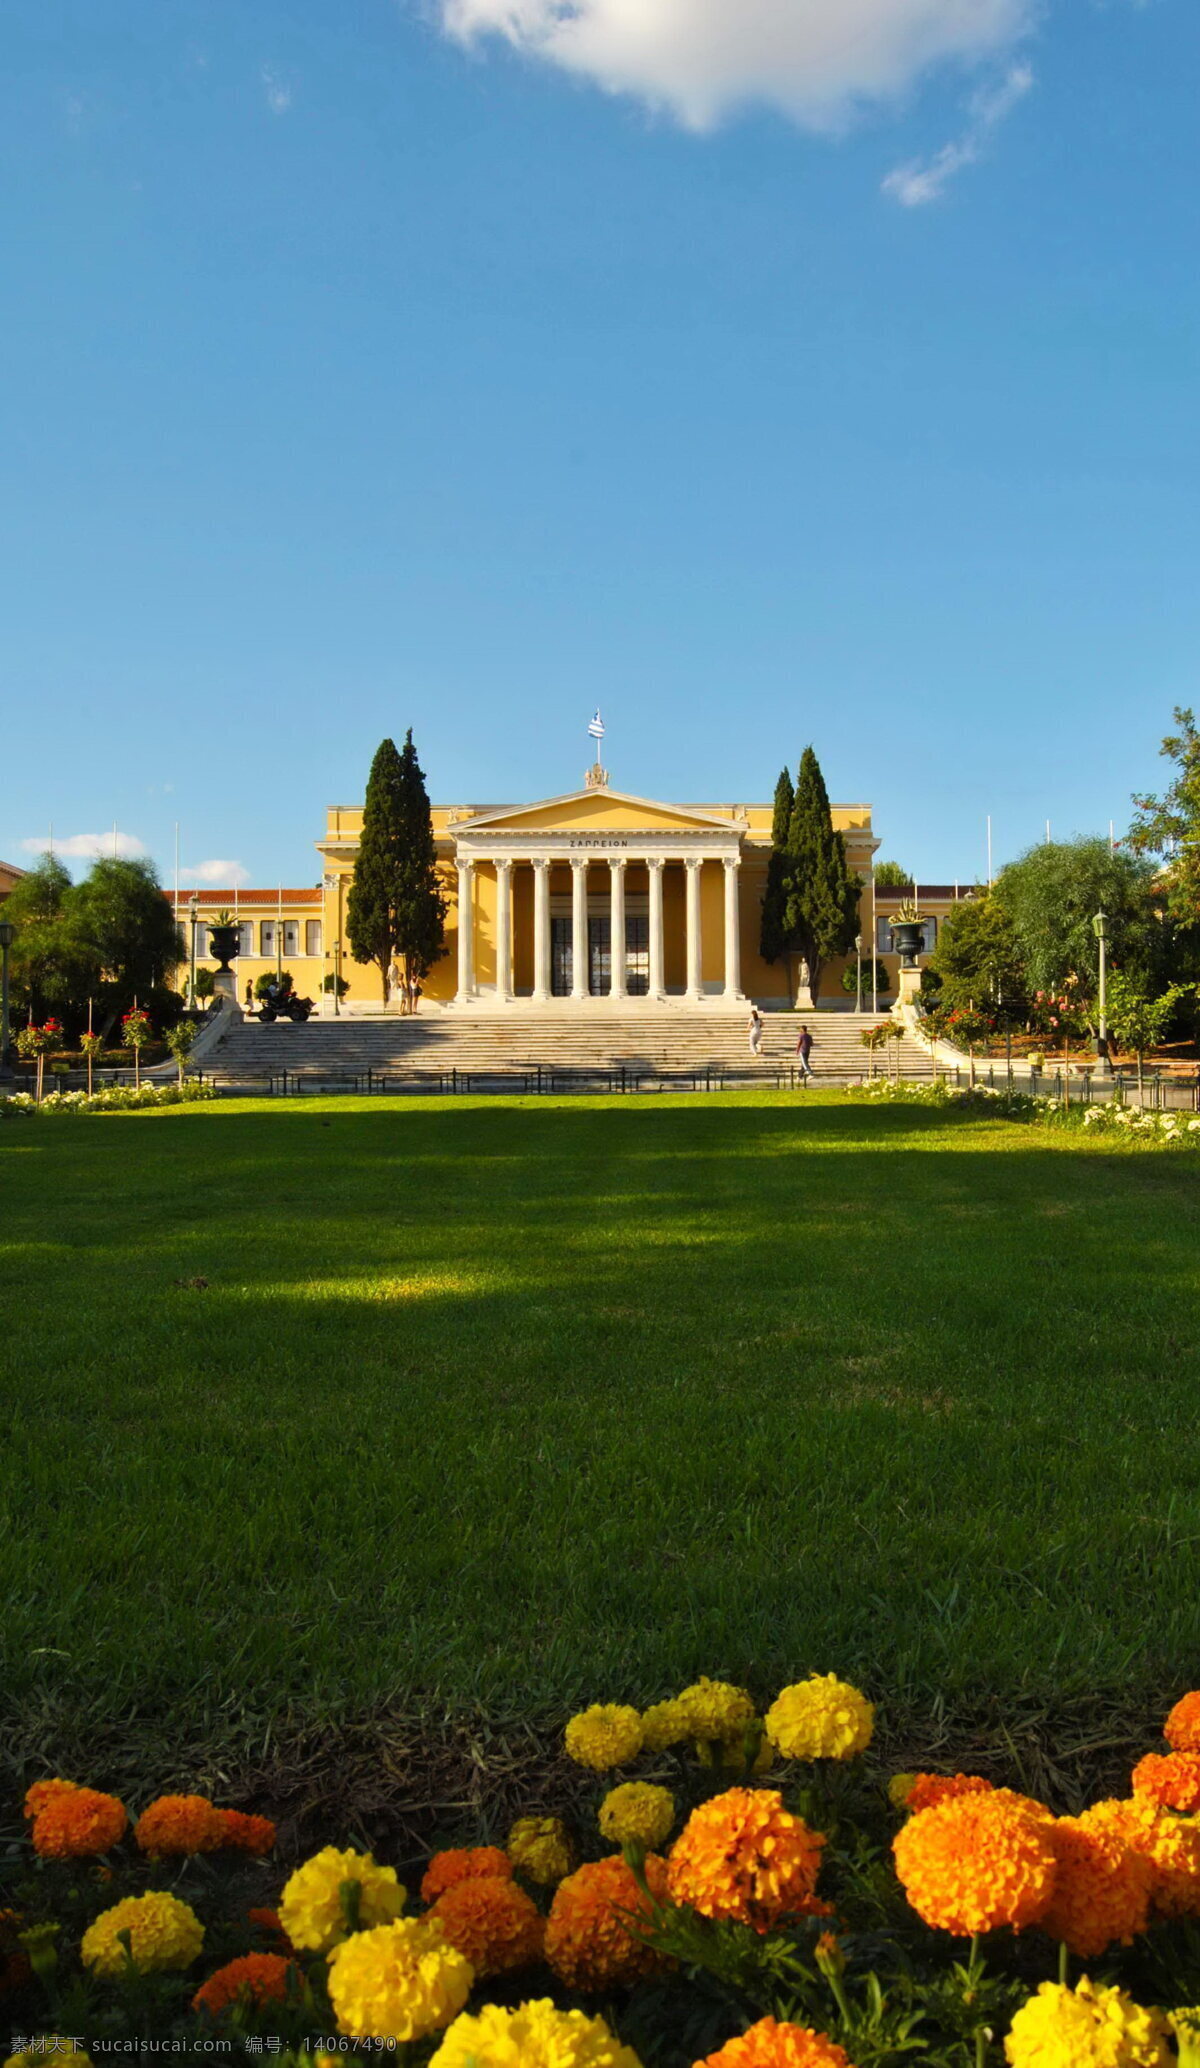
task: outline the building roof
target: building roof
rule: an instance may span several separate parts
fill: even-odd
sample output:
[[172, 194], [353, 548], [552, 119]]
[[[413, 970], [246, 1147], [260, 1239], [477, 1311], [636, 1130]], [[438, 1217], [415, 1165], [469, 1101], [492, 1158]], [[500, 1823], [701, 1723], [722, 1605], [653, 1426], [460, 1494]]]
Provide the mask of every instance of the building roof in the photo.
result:
[[[178, 906], [181, 912], [194, 896], [203, 907], [227, 908], [236, 916], [242, 908], [261, 909], [282, 906], [320, 904], [323, 889], [318, 885], [308, 889], [292, 888], [273, 889], [239, 888], [236, 892], [232, 889], [179, 889]], [[174, 905], [176, 899], [172, 890], [163, 892]]]
[[9, 890], [14, 884], [25, 876], [26, 872], [17, 866], [0, 860], [0, 889]]

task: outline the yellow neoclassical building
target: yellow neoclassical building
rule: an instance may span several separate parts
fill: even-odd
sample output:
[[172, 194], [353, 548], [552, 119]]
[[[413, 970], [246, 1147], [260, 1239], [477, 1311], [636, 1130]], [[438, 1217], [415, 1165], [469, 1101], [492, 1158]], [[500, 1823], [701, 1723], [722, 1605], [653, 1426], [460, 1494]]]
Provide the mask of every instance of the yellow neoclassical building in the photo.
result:
[[[751, 999], [768, 1008], [808, 1002], [794, 958], [768, 966], [759, 953], [761, 910], [770, 846], [772, 806], [760, 803], [667, 803], [617, 789], [594, 767], [582, 787], [553, 798], [520, 804], [435, 806], [432, 813], [441, 881], [447, 905], [445, 952], [424, 983], [422, 1006], [461, 1012], [629, 1009], [637, 999], [686, 1010], [744, 1010]], [[180, 922], [198, 918], [198, 963], [207, 962], [206, 925], [222, 907], [235, 907], [242, 940], [237, 967], [239, 994], [262, 973], [285, 966], [300, 993], [321, 998], [325, 979], [338, 973], [349, 987], [339, 1009], [348, 1014], [383, 1011], [379, 970], [353, 961], [346, 934], [347, 897], [363, 825], [360, 805], [330, 807], [321, 841], [322, 882], [310, 889], [211, 891], [180, 901]], [[872, 862], [878, 844], [866, 804], [834, 804], [831, 815], [864, 886], [861, 917], [862, 954], [868, 958], [872, 941], [884, 962], [895, 964], [886, 916], [896, 893], [872, 893]], [[927, 947], [933, 947], [939, 917], [958, 894], [956, 885], [921, 888]], [[821, 1005], [853, 1005], [840, 983], [845, 958], [826, 968], [821, 980]]]

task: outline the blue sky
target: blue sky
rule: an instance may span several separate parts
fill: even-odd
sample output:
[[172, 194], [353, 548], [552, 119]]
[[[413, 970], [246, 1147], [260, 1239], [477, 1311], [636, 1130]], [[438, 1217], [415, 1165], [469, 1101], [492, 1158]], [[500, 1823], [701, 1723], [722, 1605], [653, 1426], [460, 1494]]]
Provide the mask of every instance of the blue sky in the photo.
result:
[[235, 860], [253, 882], [313, 882], [324, 805], [358, 799], [375, 744], [411, 725], [436, 799], [463, 804], [558, 793], [581, 778], [592, 709], [603, 708], [613, 782], [642, 794], [732, 800], [769, 797], [780, 766], [813, 741], [835, 797], [873, 802], [885, 847], [929, 880], [979, 872], [990, 811], [998, 861], [1041, 835], [1124, 825], [1131, 789], [1161, 784], [1158, 745], [1175, 703], [1195, 701], [1200, 622], [1197, 374], [1200, 9], [1179, 0], [625, 0], [294, 0], [7, 0], [0, 35], [3, 497], [0, 509], [0, 856], [17, 861], [52, 822], [57, 844], [116, 826], [171, 874], [177, 821], [186, 871]]

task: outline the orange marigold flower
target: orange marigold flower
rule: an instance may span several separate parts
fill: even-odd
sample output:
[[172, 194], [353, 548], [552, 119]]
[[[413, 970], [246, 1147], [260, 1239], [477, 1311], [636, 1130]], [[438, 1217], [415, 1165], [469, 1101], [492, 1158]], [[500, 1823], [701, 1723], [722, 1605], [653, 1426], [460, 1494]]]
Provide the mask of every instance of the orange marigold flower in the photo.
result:
[[[632, 1935], [628, 1924], [649, 1922], [650, 1912], [641, 1888], [621, 1854], [582, 1866], [560, 1883], [552, 1903], [545, 1930], [545, 1957], [550, 1967], [568, 1987], [586, 1992], [628, 1986], [666, 1965], [661, 1956]], [[643, 1871], [653, 1896], [661, 1902], [667, 1893], [667, 1864], [656, 1854], [646, 1854]]]
[[216, 1813], [220, 1821], [221, 1835], [220, 1843], [223, 1847], [243, 1851], [255, 1856], [263, 1856], [273, 1848], [276, 1838], [276, 1827], [273, 1821], [263, 1816], [219, 1809]]
[[440, 1895], [428, 1914], [440, 1923], [445, 1938], [469, 1961], [480, 1979], [526, 1967], [541, 1957], [546, 1923], [531, 1899], [511, 1878], [495, 1875], [457, 1881]]
[[1193, 1813], [1200, 1809], [1200, 1755], [1187, 1752], [1173, 1752], [1166, 1755], [1148, 1754], [1140, 1760], [1133, 1770], [1132, 1783], [1135, 1796], [1143, 1797], [1161, 1806], [1186, 1813]]
[[128, 1817], [122, 1804], [113, 1796], [86, 1788], [74, 1788], [54, 1793], [35, 1816], [31, 1835], [34, 1848], [42, 1857], [65, 1858], [88, 1857], [106, 1852], [124, 1836], [128, 1826]]
[[290, 1954], [295, 1951], [291, 1940], [283, 1926], [278, 1910], [267, 1906], [256, 1906], [248, 1909], [246, 1913], [247, 1922], [268, 1936], [275, 1939], [282, 1950]]
[[1169, 1712], [1164, 1728], [1164, 1738], [1175, 1752], [1200, 1752], [1200, 1691], [1190, 1691], [1180, 1698]]
[[139, 1849], [153, 1857], [188, 1856], [217, 1850], [223, 1844], [222, 1815], [207, 1798], [197, 1795], [165, 1795], [156, 1799], [142, 1812], [135, 1827], [134, 1836]]
[[1200, 1916], [1200, 1819], [1176, 1815], [1141, 1797], [1124, 1800], [1106, 1800], [1086, 1812], [1094, 1828], [1114, 1826], [1127, 1842], [1149, 1860], [1154, 1873], [1152, 1896], [1152, 1914], [1166, 1918]]
[[448, 1889], [463, 1881], [482, 1877], [510, 1879], [514, 1870], [506, 1852], [496, 1847], [484, 1846], [473, 1848], [453, 1848], [438, 1852], [431, 1859], [421, 1883], [421, 1896], [426, 1903], [432, 1903]]
[[672, 1898], [711, 1918], [744, 1923], [763, 1933], [784, 1916], [832, 1914], [829, 1907], [813, 1897], [825, 1837], [785, 1810], [779, 1791], [732, 1788], [694, 1810], [669, 1856], [669, 1887]]
[[57, 1797], [76, 1791], [77, 1784], [60, 1778], [47, 1778], [33, 1783], [27, 1791], [24, 1800], [24, 1817], [33, 1822], [47, 1804]]
[[741, 2037], [733, 2039], [715, 2053], [696, 2063], [694, 2068], [854, 2068], [844, 2050], [824, 2034], [793, 2024], [780, 2024], [771, 2016], [757, 2023]]
[[910, 1783], [903, 1797], [903, 1805], [911, 1815], [935, 1806], [944, 1801], [969, 1794], [993, 1793], [993, 1785], [983, 1777], [960, 1774], [949, 1776], [923, 1772], [907, 1777]]
[[1048, 1817], [1039, 1818], [995, 1792], [958, 1796], [911, 1817], [892, 1842], [897, 1872], [910, 1903], [926, 1923], [959, 1936], [971, 1936], [1007, 1925], [1017, 1929], [1040, 1922], [1053, 1897], [1057, 1861]]
[[231, 1960], [219, 1969], [201, 1986], [192, 1999], [192, 2008], [206, 2011], [215, 2016], [245, 2000], [256, 2006], [271, 2001], [287, 2001], [289, 1974], [300, 1978], [300, 1971], [294, 1962], [275, 1954], [253, 1953]]
[[1147, 1856], [1133, 1848], [1112, 1822], [1085, 1813], [1079, 1817], [1059, 1817], [1050, 1829], [1057, 1865], [1053, 1898], [1042, 1920], [1043, 1930], [1062, 1942], [1079, 1958], [1092, 1960], [1114, 1943], [1126, 1945], [1147, 1928], [1155, 1872]]

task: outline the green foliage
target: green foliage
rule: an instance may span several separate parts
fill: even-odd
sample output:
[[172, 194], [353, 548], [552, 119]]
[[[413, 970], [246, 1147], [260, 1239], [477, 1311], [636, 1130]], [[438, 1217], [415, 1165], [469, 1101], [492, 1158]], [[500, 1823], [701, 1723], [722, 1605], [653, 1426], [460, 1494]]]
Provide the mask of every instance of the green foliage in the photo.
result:
[[367, 785], [362, 831], [347, 903], [347, 935], [356, 960], [379, 967], [384, 1003], [390, 996], [390, 969], [394, 956], [403, 958], [407, 979], [423, 978], [444, 951], [445, 901], [438, 884], [435, 846], [429, 800], [409, 729], [400, 754], [390, 739], [383, 740], [374, 757]]
[[324, 993], [332, 994], [336, 988], [338, 999], [344, 998], [350, 988], [349, 980], [330, 971], [325, 976], [321, 987]]
[[215, 972], [206, 967], [200, 967], [196, 973], [194, 988], [194, 996], [200, 1000], [207, 1000], [215, 994], [216, 987]]
[[194, 1021], [182, 1019], [166, 1035], [166, 1044], [176, 1061], [178, 1069], [178, 1081], [182, 1085], [184, 1078], [184, 1067], [196, 1039], [197, 1029]]
[[1195, 987], [1173, 986], [1155, 997], [1133, 976], [1119, 971], [1113, 973], [1107, 984], [1107, 1019], [1110, 1032], [1118, 1047], [1133, 1052], [1140, 1059], [1162, 1041], [1180, 1000]]
[[181, 935], [152, 861], [100, 858], [71, 896], [70, 904], [77, 916], [81, 934], [95, 947], [103, 972], [109, 1009], [126, 1011], [136, 996], [144, 1002], [166, 986], [168, 976], [185, 958]]
[[71, 877], [61, 861], [47, 853], [16, 885], [4, 902], [4, 917], [17, 927], [10, 953], [10, 980], [13, 1002], [40, 1020], [50, 1009], [62, 1014], [77, 1013], [100, 982], [100, 956], [83, 929]]
[[1170, 913], [1177, 926], [1189, 931], [1200, 927], [1200, 736], [1192, 709], [1175, 707], [1174, 718], [1180, 731], [1163, 739], [1161, 754], [1176, 763], [1178, 772], [1161, 799], [1147, 794], [1134, 795], [1135, 817], [1128, 843], [1135, 854], [1166, 857], [1165, 876]]
[[1162, 922], [1156, 915], [1153, 894], [1155, 870], [1150, 861], [1110, 848], [1106, 838], [1083, 837], [1070, 842], [1037, 844], [1000, 872], [989, 900], [1009, 921], [1027, 991], [1060, 990], [1071, 973], [1086, 979], [1088, 989], [1094, 992], [1098, 979], [1098, 947], [1092, 921], [1101, 908], [1107, 913], [1110, 963], [1131, 969], [1145, 981], [1160, 970], [1166, 946]]
[[818, 997], [822, 965], [851, 945], [857, 931], [860, 879], [848, 868], [843, 837], [834, 830], [825, 784], [812, 746], [804, 749], [787, 824], [786, 841], [779, 839], [791, 783], [786, 770], [777, 783], [773, 821], [773, 841], [763, 905], [761, 941], [764, 958], [772, 963], [785, 953], [798, 953], [807, 961], [814, 1000]]
[[994, 1015], [1001, 1006], [1018, 1007], [1024, 995], [1024, 973], [1010, 911], [993, 895], [988, 895], [957, 902], [941, 922], [936, 949], [926, 965], [926, 972], [935, 980], [939, 1006], [946, 1012], [974, 1007], [985, 1008]]
[[[865, 1008], [869, 1008], [872, 997], [872, 968], [875, 973], [877, 996], [885, 996], [891, 991], [891, 977], [885, 961], [866, 955], [862, 961], [862, 994]], [[843, 969], [840, 986], [846, 993], [857, 997], [858, 987], [858, 965], [857, 958]]]
[[913, 884], [912, 874], [897, 862], [885, 859], [875, 863], [873, 871], [874, 880], [878, 889], [905, 889]]

